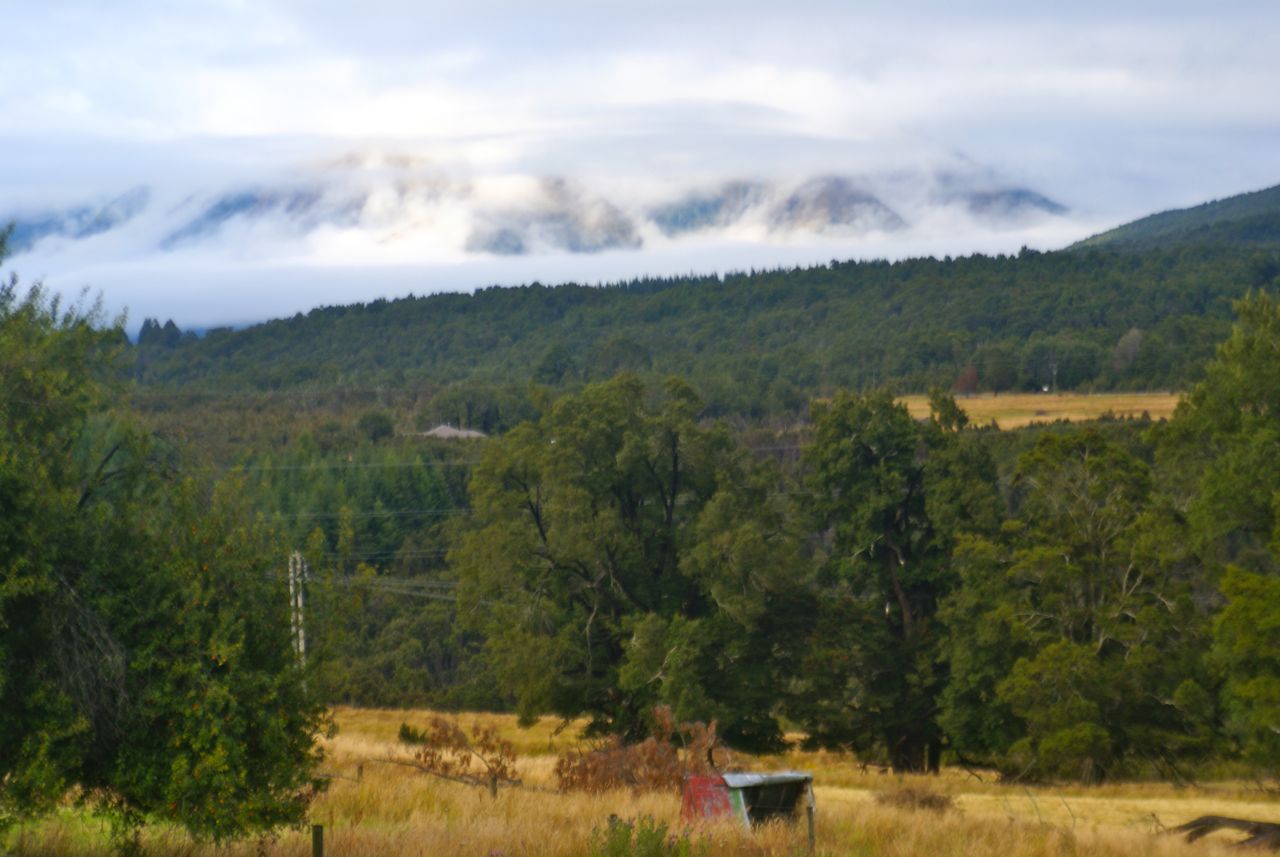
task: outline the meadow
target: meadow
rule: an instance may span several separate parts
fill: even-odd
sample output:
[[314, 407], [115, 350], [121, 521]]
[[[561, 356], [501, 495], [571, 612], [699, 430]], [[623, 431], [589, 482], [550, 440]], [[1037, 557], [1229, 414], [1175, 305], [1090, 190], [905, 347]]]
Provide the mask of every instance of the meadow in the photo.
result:
[[[1158, 392], [1102, 393], [1068, 393], [979, 394], [971, 396], [957, 396], [956, 401], [973, 423], [984, 425], [994, 421], [1002, 430], [1016, 429], [1035, 423], [1045, 423], [1063, 420], [1074, 422], [1097, 419], [1106, 415], [1117, 417], [1140, 417], [1145, 413], [1153, 419], [1170, 418], [1182, 394]], [[914, 417], [926, 417], [929, 413], [928, 398], [922, 395], [900, 397]]]
[[[1280, 821], [1280, 797], [1240, 781], [1177, 788], [1156, 783], [1024, 787], [999, 784], [983, 773], [947, 768], [940, 776], [899, 776], [860, 766], [849, 755], [800, 751], [769, 757], [738, 757], [738, 763], [751, 770], [802, 769], [816, 775], [817, 854], [889, 857], [996, 855], [1003, 857], [1133, 857], [1137, 855], [1226, 857], [1232, 837], [1220, 833], [1191, 845], [1162, 831], [1201, 815], [1218, 814]], [[312, 805], [311, 822], [324, 825], [327, 857], [429, 857], [433, 855], [474, 855], [478, 857], [575, 857], [590, 854], [593, 831], [602, 830], [611, 814], [627, 820], [647, 815], [682, 831], [677, 794], [618, 791], [601, 795], [556, 793], [553, 771], [556, 755], [579, 744], [577, 725], [546, 719], [522, 729], [510, 715], [459, 714], [459, 724], [493, 723], [517, 748], [522, 786], [501, 790], [495, 800], [482, 788], [441, 780], [384, 760], [406, 756], [396, 737], [400, 723], [423, 724], [430, 712], [340, 708], [333, 713], [339, 731], [327, 741], [323, 771], [331, 777], [329, 789]], [[36, 857], [86, 857], [111, 853], [103, 823], [69, 808], [59, 816], [11, 834], [6, 848], [14, 853]], [[807, 852], [803, 826], [776, 825], [750, 834], [726, 824], [702, 824], [688, 831], [693, 840], [705, 839], [710, 857], [789, 857]], [[248, 841], [222, 847], [195, 844], [179, 832], [151, 828], [143, 839], [145, 853], [170, 857], [248, 857], [258, 854], [300, 857], [310, 854], [310, 832], [291, 830], [272, 840]], [[943, 812], [886, 805], [876, 795], [912, 788], [949, 796], [955, 805]]]

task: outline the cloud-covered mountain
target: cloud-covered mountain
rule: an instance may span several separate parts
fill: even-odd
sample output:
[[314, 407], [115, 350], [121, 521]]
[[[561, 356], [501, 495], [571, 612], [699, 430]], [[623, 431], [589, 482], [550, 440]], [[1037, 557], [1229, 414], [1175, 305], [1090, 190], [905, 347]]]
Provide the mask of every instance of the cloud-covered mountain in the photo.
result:
[[28, 250], [44, 239], [61, 237], [76, 240], [88, 238], [124, 225], [144, 209], [149, 201], [150, 194], [146, 188], [136, 188], [99, 204], [84, 204], [67, 209], [36, 212], [13, 212], [1, 220], [0, 224], [12, 223], [14, 227], [10, 240], [10, 252], [18, 253]]
[[605, 199], [587, 194], [563, 179], [547, 179], [542, 182], [539, 196], [527, 207], [477, 212], [476, 225], [467, 237], [465, 248], [471, 252], [501, 255], [521, 255], [543, 249], [566, 251], [572, 253], [591, 253], [614, 249], [635, 249], [642, 245], [636, 223], [617, 206]]
[[45, 211], [14, 211], [7, 217], [16, 223], [11, 249], [19, 253], [38, 249], [44, 257], [73, 252], [82, 264], [100, 253], [122, 258], [151, 254], [225, 254], [238, 259], [306, 258], [318, 254], [338, 263], [365, 264], [383, 257], [410, 263], [555, 254], [585, 255], [711, 240], [756, 243], [871, 239], [896, 234], [910, 241], [929, 230], [992, 231], [1027, 228], [1068, 215], [1067, 207], [1026, 186], [1001, 182], [983, 170], [801, 177], [789, 179], [736, 176], [715, 181], [688, 180], [645, 186], [523, 175], [450, 175], [412, 158], [350, 156], [266, 180], [239, 183], [229, 179], [211, 189], [139, 188], [98, 203]]
[[342, 223], [352, 226], [358, 225], [364, 200], [357, 196], [337, 201], [327, 199], [322, 189], [309, 188], [279, 189], [248, 189], [232, 191], [200, 205], [196, 212], [160, 241], [160, 248], [170, 249], [213, 236], [228, 222], [238, 218], [246, 221], [270, 219], [292, 224], [300, 234], [326, 223]]
[[710, 229], [729, 227], [743, 219], [752, 209], [758, 207], [768, 198], [769, 186], [759, 181], [736, 180], [726, 182], [714, 189], [691, 191], [675, 200], [665, 202], [650, 209], [648, 215], [665, 236], [674, 236]]
[[824, 232], [835, 229], [851, 230], [856, 232], [895, 231], [907, 228], [907, 222], [894, 210], [874, 195], [845, 178], [837, 176], [828, 176], [809, 180], [794, 190], [771, 212], [771, 223], [776, 229]]

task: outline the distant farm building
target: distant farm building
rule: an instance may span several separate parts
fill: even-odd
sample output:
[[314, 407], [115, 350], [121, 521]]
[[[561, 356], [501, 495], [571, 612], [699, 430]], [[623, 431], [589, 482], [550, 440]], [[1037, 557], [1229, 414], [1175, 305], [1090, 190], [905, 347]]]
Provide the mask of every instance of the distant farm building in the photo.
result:
[[422, 436], [445, 439], [476, 439], [487, 438], [487, 434], [478, 430], [456, 428], [446, 424], [442, 424], [426, 432], [422, 433]]

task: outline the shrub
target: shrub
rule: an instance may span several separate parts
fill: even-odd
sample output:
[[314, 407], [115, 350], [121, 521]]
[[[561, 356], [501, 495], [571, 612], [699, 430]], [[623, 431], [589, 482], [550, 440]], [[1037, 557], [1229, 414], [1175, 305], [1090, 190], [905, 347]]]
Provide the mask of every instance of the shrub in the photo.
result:
[[590, 857], [705, 857], [708, 853], [706, 840], [694, 840], [686, 833], [670, 834], [666, 822], [657, 822], [651, 817], [643, 816], [632, 822], [625, 822], [612, 815], [607, 826], [603, 831], [597, 829], [593, 831], [589, 851]]
[[639, 743], [625, 744], [619, 736], [613, 736], [588, 751], [571, 750], [557, 761], [555, 771], [561, 791], [579, 790], [598, 793], [612, 789], [627, 788], [639, 791], [680, 790], [687, 775], [706, 773], [713, 768], [713, 753], [719, 746], [715, 723], [687, 722], [675, 723], [670, 707], [658, 706], [653, 711], [655, 725], [652, 736]]
[[499, 737], [496, 728], [474, 724], [470, 736], [452, 720], [435, 715], [421, 731], [403, 722], [399, 730], [399, 741], [416, 747], [411, 761], [396, 760], [436, 777], [469, 785], [486, 786], [495, 798], [500, 785], [519, 785], [520, 781], [516, 776], [516, 754], [512, 743]]

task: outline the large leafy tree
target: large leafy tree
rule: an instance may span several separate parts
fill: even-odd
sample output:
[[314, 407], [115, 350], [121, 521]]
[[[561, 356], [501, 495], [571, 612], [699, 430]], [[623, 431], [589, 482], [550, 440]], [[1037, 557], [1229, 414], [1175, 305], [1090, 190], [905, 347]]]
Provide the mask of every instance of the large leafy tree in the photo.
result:
[[310, 779], [325, 714], [310, 696], [291, 649], [286, 594], [275, 561], [283, 555], [273, 537], [245, 510], [233, 485], [210, 489], [177, 479], [144, 437], [113, 420], [107, 409], [122, 330], [102, 326], [94, 310], [64, 309], [35, 287], [22, 296], [14, 279], [0, 286], [0, 825], [47, 810], [72, 787], [128, 828], [145, 819], [171, 820], [200, 836], [222, 839], [301, 820], [315, 783]]
[[803, 458], [808, 469], [808, 504], [813, 523], [821, 535], [818, 611], [794, 709], [816, 743], [885, 754], [895, 770], [917, 771], [938, 768], [943, 735], [937, 723], [938, 698], [948, 675], [941, 648], [947, 634], [936, 616], [940, 602], [956, 584], [949, 557], [957, 534], [966, 530], [988, 531], [999, 524], [994, 465], [973, 433], [966, 430], [964, 415], [949, 398], [934, 395], [934, 418], [918, 423], [886, 390], [864, 394], [839, 393], [828, 403], [815, 405], [815, 439]]
[[1119, 443], [1092, 429], [1046, 433], [1018, 462], [1012, 479], [1015, 514], [997, 539], [966, 539], [955, 555], [962, 583], [943, 609], [951, 628], [952, 680], [945, 693], [943, 722], [958, 750], [1017, 773], [1099, 779], [1138, 759], [1176, 776], [1179, 757], [1206, 750], [1213, 711], [1199, 662], [1208, 629], [1184, 562], [1170, 546], [1186, 538], [1154, 495], [1148, 465]]
[[699, 403], [687, 385], [672, 381], [656, 396], [633, 377], [623, 375], [557, 401], [535, 422], [526, 422], [489, 445], [471, 480], [473, 518], [449, 557], [461, 583], [461, 610], [486, 631], [490, 658], [524, 714], [554, 713], [592, 718], [594, 727], [634, 737], [644, 734], [652, 705], [668, 703], [679, 718], [717, 719], [728, 740], [751, 748], [775, 745], [780, 737], [774, 714], [776, 669], [791, 637], [782, 627], [793, 592], [794, 546], [773, 484], [738, 452], [723, 429], [698, 424]]
[[1230, 731], [1248, 758], [1274, 774], [1280, 770], [1280, 635], [1280, 480], [1280, 338], [1280, 305], [1268, 293], [1254, 293], [1237, 303], [1238, 324], [1207, 369], [1205, 378], [1180, 406], [1162, 440], [1162, 464], [1182, 476], [1184, 508], [1194, 540], [1210, 571], [1218, 575], [1223, 606], [1214, 623], [1215, 659], [1226, 679], [1222, 697]]

